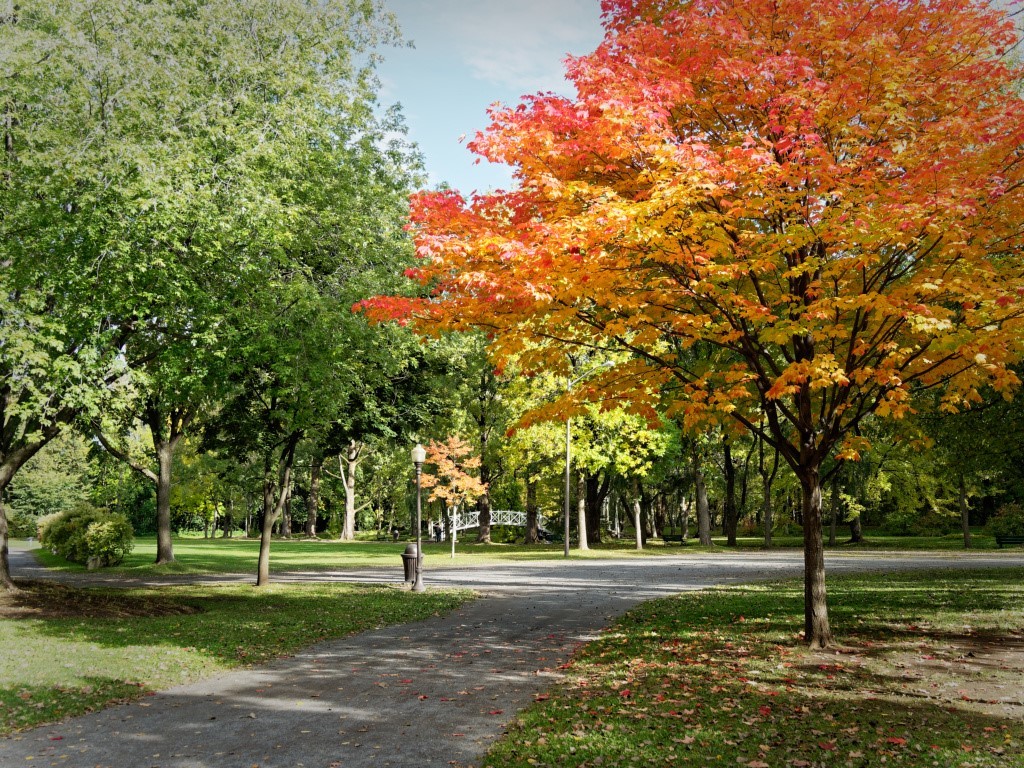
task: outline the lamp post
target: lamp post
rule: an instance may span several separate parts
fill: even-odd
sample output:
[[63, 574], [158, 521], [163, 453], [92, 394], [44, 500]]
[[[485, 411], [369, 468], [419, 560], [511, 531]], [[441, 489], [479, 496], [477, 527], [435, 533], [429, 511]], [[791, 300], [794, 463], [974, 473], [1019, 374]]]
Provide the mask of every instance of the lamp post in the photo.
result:
[[411, 456], [415, 467], [416, 477], [416, 553], [415, 580], [411, 592], [421, 592], [425, 591], [422, 578], [422, 564], [423, 560], [421, 530], [421, 475], [422, 467], [426, 457], [426, 451], [421, 444], [417, 444], [411, 451]]
[[[564, 557], [568, 558], [570, 554], [569, 540], [570, 536], [570, 478], [571, 456], [571, 416], [567, 416], [566, 420], [564, 498], [563, 516], [564, 520]], [[608, 360], [585, 371], [570, 379], [566, 386], [567, 395], [573, 386], [599, 369], [615, 365], [612, 361]]]

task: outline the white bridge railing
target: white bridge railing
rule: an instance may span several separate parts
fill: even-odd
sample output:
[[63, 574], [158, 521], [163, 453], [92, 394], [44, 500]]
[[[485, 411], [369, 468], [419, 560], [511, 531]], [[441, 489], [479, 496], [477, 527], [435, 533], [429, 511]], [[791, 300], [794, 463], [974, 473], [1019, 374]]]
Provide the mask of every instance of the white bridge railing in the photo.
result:
[[[527, 517], [525, 512], [512, 510], [491, 510], [491, 525], [502, 525], [520, 527], [525, 527]], [[457, 511], [454, 517], [456, 531], [479, 527], [479, 511], [475, 509], [464, 511]], [[544, 527], [538, 518], [538, 528], [544, 531]]]

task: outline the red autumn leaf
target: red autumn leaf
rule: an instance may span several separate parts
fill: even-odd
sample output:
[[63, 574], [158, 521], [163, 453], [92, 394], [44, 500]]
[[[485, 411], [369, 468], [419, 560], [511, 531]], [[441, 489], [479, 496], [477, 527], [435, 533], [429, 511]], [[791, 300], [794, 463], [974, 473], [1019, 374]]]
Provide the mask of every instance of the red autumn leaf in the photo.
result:
[[885, 740], [889, 743], [896, 745], [904, 745], [908, 742], [906, 739], [898, 737], [890, 737]]
[[772, 707], [765, 705], [759, 706], [759, 713], [764, 716], [769, 716], [772, 712]]
[[489, 715], [498, 715], [503, 714], [503, 710], [501, 709], [493, 709], [488, 712]]
[[837, 746], [836, 742], [832, 741], [824, 741], [817, 744], [822, 750], [831, 751], [836, 750]]

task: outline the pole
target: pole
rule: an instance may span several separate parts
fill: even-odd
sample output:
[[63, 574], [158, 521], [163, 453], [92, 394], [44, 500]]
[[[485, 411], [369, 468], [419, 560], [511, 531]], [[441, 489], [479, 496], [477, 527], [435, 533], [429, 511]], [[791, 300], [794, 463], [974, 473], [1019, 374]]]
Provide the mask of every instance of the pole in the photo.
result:
[[566, 437], [564, 507], [563, 511], [564, 523], [564, 556], [568, 559], [570, 552], [570, 546], [569, 542], [570, 534], [569, 509], [570, 505], [570, 472], [571, 450], [571, 417], [567, 417], [566, 422]]
[[451, 507], [451, 559], [455, 559], [455, 549], [457, 537], [457, 507]]
[[421, 474], [422, 464], [417, 462], [415, 466], [416, 472], [416, 547], [417, 557], [415, 571], [415, 581], [411, 591], [416, 592], [423, 592], [425, 589], [422, 578], [422, 564], [423, 560], [422, 545], [421, 518]]

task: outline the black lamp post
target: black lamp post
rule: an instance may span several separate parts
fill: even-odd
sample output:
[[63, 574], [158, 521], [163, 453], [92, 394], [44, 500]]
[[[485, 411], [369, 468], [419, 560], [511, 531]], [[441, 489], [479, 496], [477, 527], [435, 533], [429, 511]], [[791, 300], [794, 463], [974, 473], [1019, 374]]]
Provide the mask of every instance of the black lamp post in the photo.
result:
[[421, 533], [421, 470], [426, 457], [426, 451], [422, 445], [418, 444], [411, 450], [411, 456], [416, 470], [416, 553], [415, 580], [411, 592], [421, 592], [425, 590], [422, 578], [422, 565], [423, 559]]

